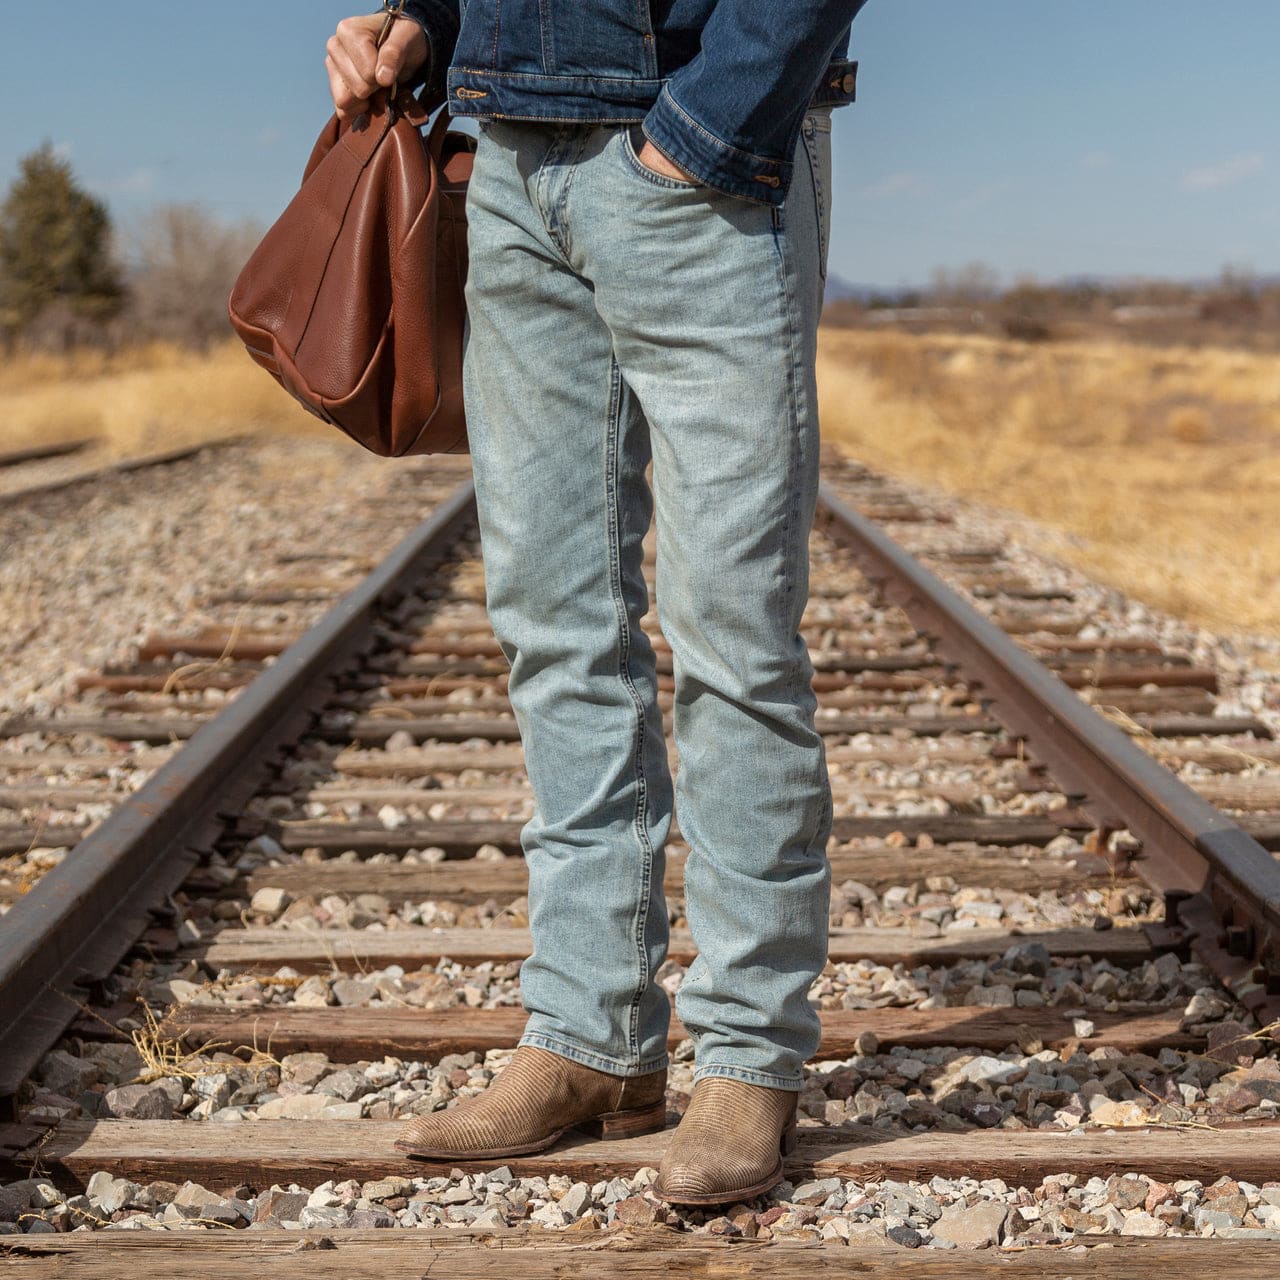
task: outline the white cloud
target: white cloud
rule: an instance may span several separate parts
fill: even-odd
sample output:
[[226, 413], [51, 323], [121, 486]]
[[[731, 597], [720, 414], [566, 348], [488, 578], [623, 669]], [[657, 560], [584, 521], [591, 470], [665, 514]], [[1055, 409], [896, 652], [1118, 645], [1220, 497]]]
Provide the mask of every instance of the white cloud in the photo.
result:
[[1235, 156], [1214, 165], [1189, 170], [1182, 178], [1182, 187], [1192, 190], [1204, 190], [1221, 188], [1238, 182], [1264, 169], [1263, 154], [1255, 152]]

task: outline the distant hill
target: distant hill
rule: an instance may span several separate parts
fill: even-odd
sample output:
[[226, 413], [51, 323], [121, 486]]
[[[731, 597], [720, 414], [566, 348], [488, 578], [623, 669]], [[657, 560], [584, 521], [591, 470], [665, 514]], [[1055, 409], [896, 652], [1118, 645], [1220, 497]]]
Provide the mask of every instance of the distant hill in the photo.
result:
[[[1081, 273], [1037, 282], [1040, 288], [1079, 291], [1091, 289], [1106, 293], [1119, 293], [1148, 284], [1165, 283], [1182, 286], [1198, 292], [1210, 291], [1222, 284], [1221, 277], [1195, 277], [1164, 281], [1157, 279]], [[887, 287], [853, 282], [833, 272], [827, 276], [824, 297], [825, 302], [855, 301], [865, 305], [873, 303], [883, 306], [906, 306], [930, 293], [929, 285]], [[1258, 291], [1280, 288], [1280, 274], [1269, 273], [1249, 276], [1253, 290]]]
[[824, 294], [824, 302], [832, 302], [854, 300], [865, 304], [875, 299], [881, 299], [893, 295], [896, 291], [877, 286], [854, 283], [845, 279], [833, 271], [827, 275]]

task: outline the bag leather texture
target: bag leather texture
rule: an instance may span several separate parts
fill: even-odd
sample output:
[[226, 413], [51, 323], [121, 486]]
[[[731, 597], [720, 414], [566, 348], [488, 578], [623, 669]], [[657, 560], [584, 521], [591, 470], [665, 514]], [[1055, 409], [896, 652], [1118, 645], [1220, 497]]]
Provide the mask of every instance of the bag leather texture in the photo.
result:
[[467, 250], [465, 199], [475, 143], [467, 135], [447, 130], [448, 113], [441, 109], [424, 137], [431, 112], [409, 93], [401, 93], [392, 101], [378, 94], [365, 114], [345, 124], [333, 116], [315, 144], [300, 189], [242, 269], [229, 300], [230, 321], [252, 358], [310, 411], [376, 454], [387, 456], [467, 450], [462, 375]]

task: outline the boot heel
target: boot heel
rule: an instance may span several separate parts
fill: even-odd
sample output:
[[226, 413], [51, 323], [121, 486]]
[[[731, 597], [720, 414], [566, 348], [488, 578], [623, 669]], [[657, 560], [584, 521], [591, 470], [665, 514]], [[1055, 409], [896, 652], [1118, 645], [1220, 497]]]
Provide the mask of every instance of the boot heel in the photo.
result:
[[782, 1156], [789, 1156], [794, 1152], [798, 1144], [797, 1121], [794, 1113], [780, 1135], [780, 1152]]
[[576, 1128], [589, 1135], [604, 1141], [617, 1140], [660, 1132], [666, 1125], [666, 1104], [664, 1099], [644, 1107], [607, 1113], [579, 1123]]

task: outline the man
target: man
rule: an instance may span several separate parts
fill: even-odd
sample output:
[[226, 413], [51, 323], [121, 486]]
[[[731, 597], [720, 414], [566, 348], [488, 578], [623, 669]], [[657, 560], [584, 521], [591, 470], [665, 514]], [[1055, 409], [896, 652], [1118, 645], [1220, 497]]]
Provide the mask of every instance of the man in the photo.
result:
[[465, 392], [491, 623], [511, 665], [510, 692], [537, 805], [524, 833], [534, 951], [520, 975], [528, 1023], [513, 1060], [483, 1095], [409, 1123], [396, 1147], [426, 1160], [497, 1159], [546, 1148], [572, 1127], [608, 1139], [663, 1127], [669, 1000], [652, 979], [668, 948], [662, 857], [674, 807], [652, 649], [639, 624], [648, 607], [641, 543], [657, 505], [657, 613], [673, 654], [680, 830], [687, 843], [686, 912], [698, 949], [676, 1001], [696, 1051], [694, 1095], [664, 1158], [654, 1190], [669, 1202], [712, 1205], [750, 1198], [776, 1185], [795, 1136], [796, 1095], [820, 1030], [806, 993], [826, 960], [830, 797], [801, 622], [808, 591], [807, 541], [816, 501], [818, 438], [813, 366], [830, 216], [829, 108], [853, 99], [855, 65], [846, 60], [849, 24], [864, 0], [467, 0], [407, 0], [380, 51], [374, 46], [383, 15], [346, 19], [328, 43], [328, 73], [338, 113], [350, 117], [393, 80], [430, 86], [455, 114], [479, 118], [480, 137], [468, 199], [470, 262]]

